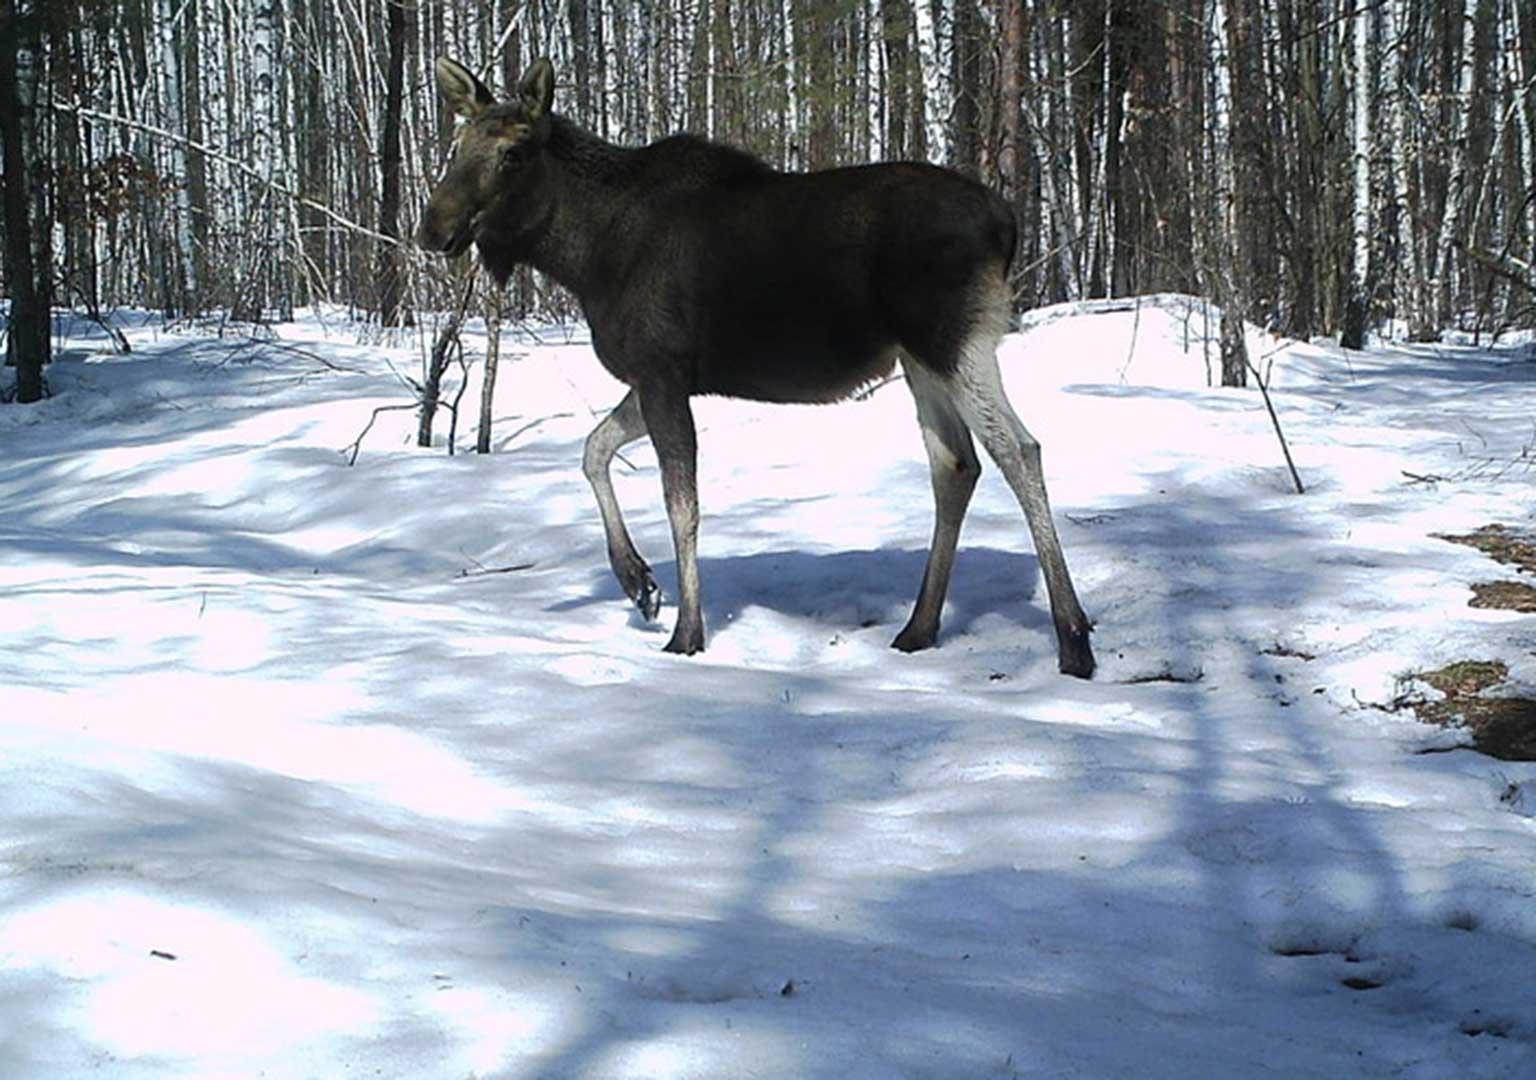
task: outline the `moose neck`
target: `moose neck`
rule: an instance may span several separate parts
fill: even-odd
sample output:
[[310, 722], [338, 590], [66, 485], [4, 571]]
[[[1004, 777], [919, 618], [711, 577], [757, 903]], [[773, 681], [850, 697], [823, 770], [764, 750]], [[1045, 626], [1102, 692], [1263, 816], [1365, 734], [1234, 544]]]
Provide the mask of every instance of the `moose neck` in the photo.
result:
[[613, 145], [558, 115], [551, 115], [551, 133], [545, 149], [546, 177], [541, 185], [538, 223], [531, 231], [521, 259], [575, 292], [585, 303], [594, 286], [596, 261], [605, 236], [611, 236], [610, 226], [624, 202], [622, 195], [633, 169], [634, 151]]

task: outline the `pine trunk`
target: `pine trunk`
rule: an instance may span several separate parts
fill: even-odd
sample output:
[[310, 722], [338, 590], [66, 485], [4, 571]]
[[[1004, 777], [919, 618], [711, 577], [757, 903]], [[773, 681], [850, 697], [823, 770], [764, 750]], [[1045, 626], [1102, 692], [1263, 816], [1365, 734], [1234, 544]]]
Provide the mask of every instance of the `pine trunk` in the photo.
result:
[[[404, 66], [410, 15], [404, 0], [390, 0], [387, 6], [387, 35], [388, 47], [384, 114], [380, 132], [381, 192], [379, 232], [387, 237], [398, 238], [401, 189], [401, 138]], [[380, 241], [378, 256], [378, 309], [383, 325], [391, 327], [403, 323], [401, 270], [397, 245]]]
[[0, 140], [4, 153], [5, 265], [11, 299], [7, 362], [17, 368], [16, 402], [23, 404], [35, 403], [45, 395], [43, 370], [50, 357], [51, 319], [47, 289], [38, 285], [48, 274], [48, 267], [37, 263], [33, 234], [47, 228], [45, 221], [33, 221], [33, 177], [26, 129], [36, 122], [38, 23], [36, 0], [0, 0]]

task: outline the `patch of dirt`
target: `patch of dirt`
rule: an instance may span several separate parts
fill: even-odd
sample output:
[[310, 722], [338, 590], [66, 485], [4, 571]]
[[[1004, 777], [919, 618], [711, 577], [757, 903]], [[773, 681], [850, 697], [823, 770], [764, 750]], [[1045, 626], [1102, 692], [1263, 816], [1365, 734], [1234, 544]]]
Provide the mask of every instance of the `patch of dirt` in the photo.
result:
[[1481, 752], [1505, 760], [1536, 761], [1536, 700], [1511, 697], [1484, 697], [1483, 691], [1503, 683], [1509, 672], [1502, 661], [1488, 661], [1460, 661], [1434, 671], [1416, 673], [1411, 677], [1427, 684], [1445, 695], [1441, 701], [1403, 701], [1404, 705], [1411, 706], [1422, 721], [1447, 726], [1464, 726], [1472, 733], [1475, 748]]
[[1489, 524], [1464, 535], [1430, 534], [1436, 538], [1472, 547], [1505, 564], [1515, 566], [1520, 572], [1536, 574], [1536, 540], [1501, 524]]
[[1139, 685], [1155, 683], [1193, 684], [1200, 682], [1204, 676], [1203, 670], [1197, 666], [1192, 669], [1174, 670], [1170, 665], [1156, 671], [1131, 676], [1121, 681], [1127, 685]]
[[1306, 661], [1312, 661], [1316, 659], [1316, 654], [1277, 642], [1272, 647], [1261, 650], [1261, 655], [1298, 659]]
[[1468, 605], [1474, 608], [1498, 609], [1529, 613], [1536, 613], [1536, 586], [1516, 581], [1495, 581], [1471, 585], [1474, 596]]
[[1447, 700], [1477, 695], [1483, 690], [1499, 684], [1508, 676], [1507, 666], [1500, 660], [1487, 661], [1459, 661], [1434, 671], [1417, 673], [1414, 677], [1446, 695]]

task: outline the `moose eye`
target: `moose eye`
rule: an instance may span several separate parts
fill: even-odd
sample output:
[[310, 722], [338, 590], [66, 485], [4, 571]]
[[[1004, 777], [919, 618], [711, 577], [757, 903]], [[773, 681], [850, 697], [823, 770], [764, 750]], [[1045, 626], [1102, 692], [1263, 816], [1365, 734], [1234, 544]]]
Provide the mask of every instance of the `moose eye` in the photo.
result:
[[501, 149], [500, 166], [505, 169], [516, 168], [528, 160], [530, 154], [526, 143], [518, 142]]

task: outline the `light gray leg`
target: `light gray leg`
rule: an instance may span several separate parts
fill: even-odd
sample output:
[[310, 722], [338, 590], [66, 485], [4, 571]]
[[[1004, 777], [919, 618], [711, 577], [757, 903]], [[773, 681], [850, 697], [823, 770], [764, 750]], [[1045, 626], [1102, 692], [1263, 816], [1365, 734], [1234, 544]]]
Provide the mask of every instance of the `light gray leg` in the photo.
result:
[[1087, 679], [1096, 665], [1089, 640], [1091, 626], [1076, 597], [1051, 514], [1042, 470], [1040, 446], [1015, 414], [1005, 394], [995, 355], [998, 334], [982, 332], [973, 335], [962, 352], [957, 371], [948, 380], [954, 402], [965, 422], [1003, 472], [1024, 511], [1047, 584], [1058, 641], [1060, 671]]
[[635, 548], [624, 524], [611, 479], [611, 462], [621, 447], [646, 435], [646, 428], [635, 393], [631, 391], [608, 416], [604, 418], [590, 434], [585, 444], [583, 469], [595, 495], [605, 532], [610, 565], [621, 586], [646, 619], [654, 619], [659, 609], [661, 594], [650, 569]]
[[903, 357], [902, 366], [917, 407], [917, 415], [929, 461], [935, 505], [935, 521], [933, 537], [919, 595], [907, 624], [891, 644], [902, 651], [911, 652], [931, 647], [936, 639], [963, 518], [981, 470], [966, 423], [956, 410], [943, 383], [919, 365]]
[[673, 536], [679, 579], [678, 617], [674, 632], [664, 650], [689, 655], [702, 651], [705, 643], [697, 559], [697, 537], [699, 518], [696, 479], [697, 444], [695, 427], [686, 389], [661, 383], [645, 385], [639, 392], [640, 408], [660, 462], [665, 503]]

